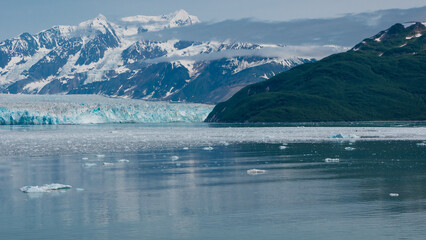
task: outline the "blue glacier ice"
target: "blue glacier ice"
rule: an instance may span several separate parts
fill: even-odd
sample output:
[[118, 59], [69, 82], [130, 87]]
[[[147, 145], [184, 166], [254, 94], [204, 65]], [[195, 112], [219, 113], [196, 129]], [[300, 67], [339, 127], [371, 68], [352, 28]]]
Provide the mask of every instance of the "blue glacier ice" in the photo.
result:
[[45, 125], [68, 124], [87, 124], [110, 123], [156, 123], [179, 122], [203, 122], [214, 106], [202, 104], [194, 104], [146, 101], [140, 100], [111, 98], [95, 95], [8, 95], [0, 94], [0, 125]]

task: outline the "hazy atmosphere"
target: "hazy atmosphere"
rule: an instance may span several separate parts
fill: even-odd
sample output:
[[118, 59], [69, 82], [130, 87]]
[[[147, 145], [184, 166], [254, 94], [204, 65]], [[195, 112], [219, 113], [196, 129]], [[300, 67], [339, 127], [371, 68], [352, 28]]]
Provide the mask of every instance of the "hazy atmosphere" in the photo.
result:
[[180, 1], [168, 0], [149, 1], [131, 0], [60, 0], [2, 0], [0, 11], [0, 40], [15, 36], [23, 32], [35, 33], [55, 25], [75, 25], [82, 21], [93, 18], [100, 13], [112, 20], [125, 16], [140, 15], [161, 15], [183, 8], [191, 14], [199, 17], [202, 22], [219, 21], [230, 19], [255, 18], [259, 20], [286, 21], [294, 19], [338, 17], [350, 13], [368, 12], [383, 9], [420, 7], [426, 4], [425, 0], [408, 0], [404, 1], [394, 0], [379, 0], [371, 1], [367, 0], [351, 1], [322, 0], [324, 1], [308, 0], [293, 1], [289, 0], [253, 0], [245, 1], [225, 0], [207, 1], [185, 0]]

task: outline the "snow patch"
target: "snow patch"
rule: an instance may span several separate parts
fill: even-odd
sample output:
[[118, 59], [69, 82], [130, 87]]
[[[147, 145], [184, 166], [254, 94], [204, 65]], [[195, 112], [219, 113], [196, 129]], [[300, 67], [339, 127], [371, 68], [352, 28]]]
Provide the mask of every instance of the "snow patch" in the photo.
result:
[[422, 36], [422, 34], [421, 33], [417, 33], [417, 34], [411, 36], [407, 36], [406, 39], [408, 40], [414, 38], [418, 38]]
[[56, 76], [50, 76], [46, 79], [45, 79], [38, 81], [32, 82], [28, 84], [23, 87], [23, 90], [26, 90], [28, 92], [34, 92], [38, 93], [43, 87], [52, 81], [55, 77]]

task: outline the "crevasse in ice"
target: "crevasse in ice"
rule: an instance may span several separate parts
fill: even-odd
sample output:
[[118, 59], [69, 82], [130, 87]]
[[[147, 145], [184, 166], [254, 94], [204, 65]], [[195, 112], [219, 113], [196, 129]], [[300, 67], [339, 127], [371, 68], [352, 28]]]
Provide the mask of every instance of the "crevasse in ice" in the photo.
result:
[[175, 103], [163, 102], [156, 102], [127, 99], [115, 99], [93, 95], [0, 95], [0, 125], [35, 125], [58, 124], [85, 124], [108, 123], [154, 123], [177, 122], [200, 122], [204, 120], [212, 109], [212, 105]]

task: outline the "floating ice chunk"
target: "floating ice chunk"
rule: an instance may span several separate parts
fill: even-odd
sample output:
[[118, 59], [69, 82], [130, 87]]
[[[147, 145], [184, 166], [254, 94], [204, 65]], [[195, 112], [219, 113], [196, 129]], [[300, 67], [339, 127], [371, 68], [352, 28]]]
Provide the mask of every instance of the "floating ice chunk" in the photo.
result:
[[287, 149], [287, 146], [283, 145], [278, 148], [281, 150]]
[[177, 156], [171, 156], [171, 160], [174, 161], [178, 160], [180, 158]]
[[399, 197], [399, 194], [397, 193], [390, 193], [389, 196], [394, 197]]
[[426, 146], [426, 142], [420, 142], [422, 143], [417, 143], [417, 146]]
[[351, 151], [355, 150], [355, 148], [351, 147], [345, 147], [346, 152], [347, 151]]
[[115, 163], [103, 162], [103, 166], [113, 166], [114, 164]]
[[189, 150], [189, 147], [183, 147], [183, 150]]
[[248, 171], [247, 169], [247, 174], [252, 175], [259, 175], [264, 174], [268, 171], [260, 169], [249, 169]]
[[99, 154], [95, 156], [98, 158], [104, 158], [106, 156], [102, 154]]
[[332, 136], [329, 137], [332, 138], [343, 139], [344, 137], [344, 135], [340, 133]]
[[327, 163], [336, 163], [340, 162], [340, 159], [338, 158], [326, 158], [324, 161]]
[[63, 190], [72, 188], [72, 186], [71, 185], [67, 185], [55, 183], [51, 183], [53, 184], [46, 184], [42, 186], [25, 186], [19, 189], [23, 192], [26, 193], [39, 193], [50, 192], [59, 190]]
[[346, 135], [345, 135], [341, 133], [335, 135], [333, 135], [328, 138], [339, 139], [351, 139], [360, 138], [357, 136], [352, 134]]
[[129, 160], [125, 159], [121, 159], [117, 160], [117, 162], [122, 163], [126, 163], [131, 162]]
[[83, 157], [82, 160], [88, 160], [90, 158], [86, 157]]
[[86, 189], [80, 188], [76, 188], [76, 191], [84, 191]]
[[210, 146], [208, 147], [204, 147], [203, 150], [210, 151], [214, 149], [214, 148]]
[[93, 167], [97, 165], [96, 163], [87, 163], [83, 164], [83, 167], [88, 168], [89, 168]]

